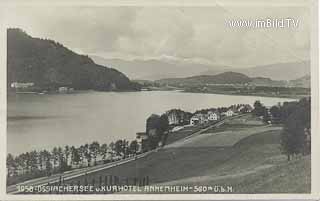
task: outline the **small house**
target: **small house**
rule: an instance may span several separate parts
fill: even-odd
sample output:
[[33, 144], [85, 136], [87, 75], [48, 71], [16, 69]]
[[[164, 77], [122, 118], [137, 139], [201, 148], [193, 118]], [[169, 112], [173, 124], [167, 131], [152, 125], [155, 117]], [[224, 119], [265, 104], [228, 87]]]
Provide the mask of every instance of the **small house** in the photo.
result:
[[32, 82], [24, 83], [14, 82], [10, 84], [11, 88], [16, 88], [17, 89], [22, 88], [23, 89], [28, 88], [34, 86], [34, 83]]
[[208, 120], [211, 121], [216, 121], [220, 119], [220, 114], [217, 112], [209, 111], [208, 114]]
[[200, 123], [200, 119], [198, 117], [194, 116], [190, 119], [190, 125], [196, 125]]
[[234, 115], [234, 111], [231, 109], [229, 109], [229, 110], [225, 112], [225, 115], [228, 117], [230, 117]]

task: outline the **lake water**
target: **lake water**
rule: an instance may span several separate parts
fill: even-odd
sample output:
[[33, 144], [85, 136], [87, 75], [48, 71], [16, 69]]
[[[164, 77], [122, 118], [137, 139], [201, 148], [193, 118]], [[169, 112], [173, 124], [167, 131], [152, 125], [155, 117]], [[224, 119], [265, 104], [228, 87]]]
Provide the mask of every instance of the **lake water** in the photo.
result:
[[94, 141], [101, 143], [109, 143], [118, 139], [134, 140], [136, 132], [144, 131], [146, 118], [153, 113], [160, 114], [170, 109], [177, 108], [187, 111], [193, 112], [198, 109], [203, 109], [212, 107], [229, 106], [233, 104], [247, 103], [252, 105], [255, 100], [259, 100], [264, 104], [268, 106], [293, 99], [246, 96], [238, 96], [211, 94], [185, 93], [170, 91], [123, 92], [119, 93], [113, 92], [97, 92], [89, 91], [72, 94], [54, 94], [49, 95], [27, 94], [19, 94], [13, 95], [8, 98], [7, 146], [8, 153], [17, 154], [35, 149], [38, 150], [46, 148], [50, 149], [55, 146], [74, 145], [76, 146]]

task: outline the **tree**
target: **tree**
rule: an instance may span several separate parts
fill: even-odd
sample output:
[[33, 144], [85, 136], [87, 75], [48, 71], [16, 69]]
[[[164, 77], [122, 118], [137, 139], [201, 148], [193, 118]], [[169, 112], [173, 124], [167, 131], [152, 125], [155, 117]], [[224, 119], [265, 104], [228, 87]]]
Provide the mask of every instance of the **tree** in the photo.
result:
[[46, 159], [44, 154], [44, 150], [43, 150], [39, 152], [39, 166], [40, 170], [43, 170], [43, 168], [45, 165], [45, 163]]
[[121, 140], [117, 140], [115, 143], [115, 152], [117, 156], [122, 156], [123, 153], [124, 155], [124, 151], [123, 146], [124, 148], [123, 141]]
[[169, 130], [169, 125], [168, 116], [165, 114], [164, 114], [160, 116], [159, 123], [158, 123], [159, 125], [157, 126], [159, 130], [160, 133], [162, 134], [167, 131]]
[[58, 148], [56, 147], [54, 147], [52, 151], [53, 164], [53, 168], [56, 168], [57, 164], [58, 164], [59, 158]]
[[12, 154], [9, 153], [7, 156], [6, 160], [6, 164], [8, 169], [8, 176], [14, 175], [16, 174], [16, 170], [17, 166], [16, 162]]
[[69, 158], [69, 157], [71, 153], [71, 152], [70, 148], [67, 144], [64, 149], [64, 152], [65, 162], [68, 166], [69, 162], [69, 160], [68, 162]]
[[109, 152], [108, 153], [110, 154], [111, 158], [111, 160], [113, 160], [116, 152], [115, 150], [116, 148], [115, 147], [115, 143], [113, 142], [112, 141], [109, 145]]
[[107, 156], [109, 149], [108, 145], [105, 143], [101, 145], [99, 150], [99, 154], [101, 155], [103, 160], [104, 160], [108, 157]]
[[39, 165], [38, 167], [38, 153], [35, 151], [31, 151], [29, 157], [30, 155], [30, 163], [31, 171], [33, 172], [38, 169]]
[[300, 153], [305, 154], [310, 154], [311, 150], [310, 151], [311, 137], [310, 133], [311, 115], [311, 104], [310, 99], [302, 99], [298, 102], [294, 102], [294, 104], [286, 104], [285, 115], [288, 115], [288, 118], [284, 120], [284, 128], [281, 134], [281, 146], [282, 150], [287, 156], [288, 160], [290, 160], [292, 155], [296, 155]]
[[271, 119], [269, 110], [265, 107], [263, 107], [264, 109], [263, 117], [263, 121], [266, 123], [269, 123]]
[[59, 170], [61, 171], [65, 171], [67, 168], [67, 164], [66, 164], [64, 155], [63, 150], [61, 147], [58, 147], [57, 151], [59, 164]]
[[26, 168], [28, 174], [29, 173], [31, 169], [31, 159], [30, 154], [31, 153], [27, 152], [23, 155], [23, 160], [24, 160], [26, 164]]
[[92, 156], [89, 149], [89, 145], [87, 144], [85, 144], [84, 147], [84, 155], [87, 161], [88, 165], [89, 167], [91, 162]]
[[47, 175], [51, 175], [52, 169], [53, 168], [51, 162], [52, 155], [51, 155], [49, 151], [45, 150], [42, 152], [43, 159], [45, 162], [45, 168], [46, 166], [45, 170]]
[[80, 158], [81, 165], [82, 164], [83, 166], [84, 160], [86, 158], [85, 155], [86, 149], [84, 145], [81, 145], [78, 149], [77, 153], [78, 151]]
[[258, 100], [254, 102], [254, 106], [253, 113], [254, 114], [257, 116], [263, 116], [265, 113], [265, 108], [260, 101], [258, 101]]
[[273, 106], [270, 108], [271, 118], [272, 122], [275, 123], [279, 123], [281, 119], [281, 111], [279, 106]]
[[129, 152], [132, 154], [136, 154], [136, 153], [138, 149], [138, 144], [136, 140], [132, 140], [134, 141], [131, 141], [129, 148]]
[[75, 164], [78, 165], [79, 163], [80, 161], [81, 163], [81, 157], [79, 153], [79, 149], [78, 149], [73, 146], [70, 148], [71, 154], [71, 164]]
[[16, 164], [19, 165], [17, 166], [22, 168], [22, 172], [24, 175], [26, 168], [27, 170], [26, 164], [26, 160], [24, 152], [23, 154], [21, 154], [15, 158]]
[[122, 142], [123, 149], [122, 147], [123, 151], [122, 149], [123, 153], [123, 158], [126, 158], [129, 154], [129, 141], [128, 141], [124, 139]]
[[91, 145], [90, 143], [89, 149], [93, 159], [94, 159], [94, 165], [96, 165], [96, 161], [98, 153], [99, 153], [100, 145], [97, 141], [94, 141], [94, 143], [93, 141]]
[[159, 125], [160, 116], [156, 114], [153, 114], [147, 118], [146, 123], [146, 131], [147, 135], [153, 135], [157, 133], [151, 133], [150, 130], [158, 129]]
[[294, 102], [284, 102], [281, 108], [280, 107], [281, 115], [281, 123], [285, 123], [285, 122], [291, 114], [295, 111], [297, 103], [297, 102], [292, 101]]
[[284, 127], [281, 137], [281, 144], [283, 152], [287, 155], [289, 161], [292, 155], [297, 154], [302, 152], [304, 136], [304, 127], [302, 122], [299, 118], [299, 114], [297, 112], [293, 112], [286, 121]]

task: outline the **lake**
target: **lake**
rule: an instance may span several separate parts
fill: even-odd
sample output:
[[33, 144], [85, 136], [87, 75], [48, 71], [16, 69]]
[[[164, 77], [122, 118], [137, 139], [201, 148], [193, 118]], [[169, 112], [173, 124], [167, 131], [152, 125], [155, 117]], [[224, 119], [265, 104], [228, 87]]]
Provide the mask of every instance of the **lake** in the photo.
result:
[[71, 94], [47, 94], [43, 95], [33, 94], [15, 94], [8, 97], [7, 148], [8, 152], [15, 154], [33, 150], [50, 149], [55, 146], [74, 145], [76, 146], [94, 141], [101, 143], [109, 143], [118, 139], [124, 139], [131, 140], [135, 139], [135, 133], [140, 132], [145, 130], [145, 122], [148, 116], [154, 113], [161, 114], [170, 109], [177, 108], [187, 111], [193, 112], [199, 109], [224, 106], [229, 106], [233, 104], [253, 104], [255, 100], [260, 100], [264, 105], [269, 106], [277, 104], [279, 102], [290, 101], [294, 99], [267, 97], [243, 96], [238, 96], [214, 94], [185, 93], [174, 91], [155, 91], [133, 92], [101, 92], [88, 91]]

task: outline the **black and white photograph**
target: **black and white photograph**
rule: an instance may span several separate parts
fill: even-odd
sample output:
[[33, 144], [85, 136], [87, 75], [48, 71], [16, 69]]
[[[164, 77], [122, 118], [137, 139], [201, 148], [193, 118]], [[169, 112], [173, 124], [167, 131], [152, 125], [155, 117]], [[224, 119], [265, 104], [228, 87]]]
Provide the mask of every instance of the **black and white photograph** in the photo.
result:
[[6, 56], [6, 106], [5, 145], [6, 149], [5, 178], [5, 192], [9, 195], [102, 195], [106, 197], [120, 195], [171, 194], [175, 195], [196, 194], [214, 195], [225, 194], [312, 194], [312, 145], [313, 134], [312, 113], [319, 110], [312, 105], [318, 100], [318, 93], [311, 93], [318, 80], [312, 55], [312, 34], [315, 18], [312, 14], [313, 1], [287, 0], [274, 1], [250, 0], [219, 0], [207, 6], [200, 4], [155, 5], [131, 4], [108, 5], [18, 4], [3, 10], [6, 40], [5, 46]]

